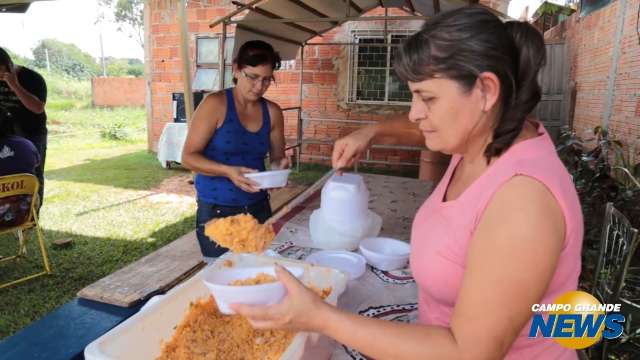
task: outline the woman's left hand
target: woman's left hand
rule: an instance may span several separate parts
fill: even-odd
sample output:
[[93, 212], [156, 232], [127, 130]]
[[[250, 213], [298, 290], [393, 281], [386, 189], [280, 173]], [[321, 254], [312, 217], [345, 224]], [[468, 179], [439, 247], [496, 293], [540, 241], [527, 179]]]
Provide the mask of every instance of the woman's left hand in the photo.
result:
[[276, 271], [278, 278], [286, 287], [288, 294], [280, 303], [273, 305], [265, 306], [261, 306], [237, 304], [232, 304], [231, 308], [239, 314], [245, 316], [254, 328], [259, 329], [285, 329], [289, 330], [321, 332], [322, 324], [325, 312], [330, 310], [331, 306], [323, 301], [320, 297], [306, 287], [288, 271], [279, 265], [276, 265]]

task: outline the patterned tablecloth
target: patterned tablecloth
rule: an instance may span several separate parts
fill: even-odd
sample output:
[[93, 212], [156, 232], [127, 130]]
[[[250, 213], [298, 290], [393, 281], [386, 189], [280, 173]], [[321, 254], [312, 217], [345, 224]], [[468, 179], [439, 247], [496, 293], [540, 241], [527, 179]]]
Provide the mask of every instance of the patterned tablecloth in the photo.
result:
[[[340, 298], [338, 306], [345, 310], [367, 316], [402, 322], [414, 322], [417, 318], [417, 290], [415, 282], [408, 268], [388, 272], [367, 266], [367, 270], [363, 276], [356, 280], [350, 282], [345, 292]], [[370, 193], [369, 208], [383, 218], [381, 235], [409, 241], [414, 214], [432, 190], [432, 183], [414, 179], [368, 174], [362, 174]], [[275, 224], [278, 234], [272, 246], [273, 250], [286, 257], [303, 260], [312, 253], [319, 250], [312, 247], [309, 230], [309, 218], [314, 209], [320, 208], [320, 188], [298, 206], [293, 208]], [[345, 346], [339, 345], [333, 354], [332, 359], [366, 359], [363, 355]]]

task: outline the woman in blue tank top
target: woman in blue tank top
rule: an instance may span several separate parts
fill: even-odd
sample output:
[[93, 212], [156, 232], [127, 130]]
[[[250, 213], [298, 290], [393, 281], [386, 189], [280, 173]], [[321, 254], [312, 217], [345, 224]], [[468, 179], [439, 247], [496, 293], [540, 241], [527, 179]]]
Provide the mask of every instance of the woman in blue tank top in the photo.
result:
[[271, 163], [283, 169], [290, 166], [285, 154], [284, 123], [282, 111], [278, 105], [262, 97], [274, 80], [272, 73], [280, 67], [280, 57], [268, 43], [261, 41], [249, 41], [242, 45], [233, 63], [234, 87], [210, 94], [201, 102], [194, 114], [183, 150], [182, 165], [197, 173], [195, 180], [197, 199], [196, 234], [204, 257], [217, 257], [228, 250], [212, 241], [204, 233], [204, 224], [212, 219], [246, 213], [251, 214], [262, 223], [266, 221], [271, 215], [268, 193], [257, 188], [255, 183], [243, 175], [247, 173], [265, 171], [264, 159], [268, 153]]

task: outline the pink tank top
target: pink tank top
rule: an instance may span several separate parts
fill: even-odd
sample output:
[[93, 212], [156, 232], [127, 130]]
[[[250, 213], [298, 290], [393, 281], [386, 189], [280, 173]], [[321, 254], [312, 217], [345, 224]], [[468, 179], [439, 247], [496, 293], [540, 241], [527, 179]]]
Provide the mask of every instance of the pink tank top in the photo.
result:
[[[564, 215], [566, 230], [565, 244], [559, 259], [556, 270], [541, 303], [552, 303], [555, 298], [566, 291], [576, 290], [581, 267], [581, 251], [583, 235], [583, 222], [580, 204], [572, 179], [558, 157], [551, 139], [541, 124], [534, 123], [538, 128], [539, 136], [518, 143], [512, 146], [501, 156], [455, 200], [444, 202], [444, 195], [454, 170], [462, 156], [454, 155], [444, 177], [417, 213], [412, 228], [410, 266], [418, 287], [419, 322], [431, 325], [448, 326], [462, 282], [468, 245], [491, 198], [506, 181], [517, 175], [525, 175], [536, 179], [546, 185], [558, 201]], [[530, 320], [517, 337], [506, 357], [510, 359], [577, 359], [576, 351], [561, 346], [552, 339], [528, 338]]]

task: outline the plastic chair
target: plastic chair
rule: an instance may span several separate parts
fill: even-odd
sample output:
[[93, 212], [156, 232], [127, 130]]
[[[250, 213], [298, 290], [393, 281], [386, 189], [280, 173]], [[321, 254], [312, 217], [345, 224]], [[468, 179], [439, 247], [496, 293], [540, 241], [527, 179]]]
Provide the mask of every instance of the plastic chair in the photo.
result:
[[[592, 290], [592, 294], [598, 298], [602, 303], [621, 303], [621, 294], [627, 280], [627, 274], [630, 262], [635, 253], [638, 242], [638, 230], [633, 227], [627, 218], [614, 207], [612, 203], [607, 203], [600, 244], [600, 248], [598, 260], [594, 275]], [[609, 341], [604, 340], [601, 349], [602, 351], [601, 356], [605, 360]]]
[[42, 275], [51, 274], [51, 270], [48, 256], [41, 227], [39, 226], [37, 210], [39, 201], [38, 196], [39, 181], [36, 177], [30, 174], [18, 174], [0, 177], [0, 234], [9, 233], [16, 233], [19, 241], [18, 253], [12, 256], [1, 258], [0, 262], [3, 262], [27, 256], [27, 249], [24, 231], [28, 229], [34, 229], [38, 239], [40, 250], [43, 260], [43, 271], [1, 284], [0, 289], [6, 287], [29, 280]]

